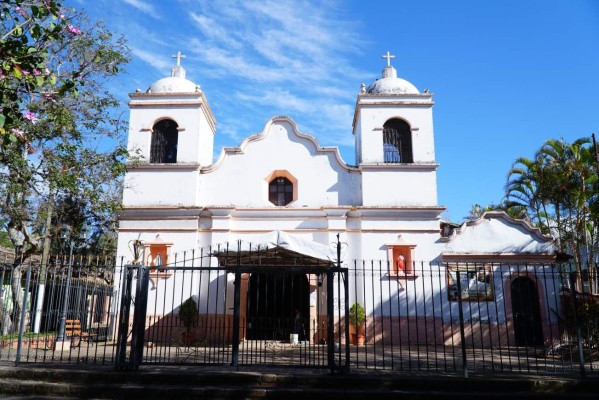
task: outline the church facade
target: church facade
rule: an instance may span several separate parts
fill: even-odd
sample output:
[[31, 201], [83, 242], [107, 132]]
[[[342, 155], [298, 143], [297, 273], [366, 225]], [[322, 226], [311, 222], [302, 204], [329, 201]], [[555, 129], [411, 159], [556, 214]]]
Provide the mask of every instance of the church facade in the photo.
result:
[[[540, 274], [554, 263], [554, 243], [525, 222], [513, 220], [501, 212], [488, 212], [477, 220], [454, 225], [440, 219], [445, 208], [438, 204], [433, 115], [433, 93], [420, 91], [409, 82], [398, 77], [388, 52], [381, 78], [367, 86], [363, 84], [357, 96], [353, 125], [355, 144], [355, 166], [343, 161], [337, 148], [323, 146], [287, 116], [273, 116], [260, 132], [249, 136], [237, 147], [224, 147], [214, 162], [214, 138], [217, 124], [205, 94], [197, 84], [187, 79], [179, 60], [169, 76], [152, 84], [146, 92], [131, 93], [128, 150], [141, 156], [141, 161], [128, 165], [120, 219], [118, 254], [128, 262], [133, 260], [131, 244], [140, 239], [144, 249], [141, 262], [159, 271], [201, 251], [230, 243], [254, 243], [346, 266], [352, 270], [366, 272], [376, 269], [376, 285], [369, 273], [356, 273], [349, 288], [349, 303], [362, 304], [371, 323], [381, 314], [395, 318], [399, 331], [404, 320], [419, 324], [437, 342], [450, 340], [447, 332], [457, 314], [457, 298], [487, 301], [493, 306], [467, 312], [466, 318], [480, 318], [502, 326], [506, 333], [487, 340], [509, 341], [515, 304], [510, 299], [521, 285], [540, 301], [535, 341], [555, 335], [550, 309], [559, 309], [558, 303], [542, 304], [548, 292], [558, 290], [553, 274]], [[154, 308], [154, 313], [174, 315], [189, 293], [201, 309], [206, 287], [176, 281], [179, 276], [155, 273], [149, 302], [160, 293], [178, 292]], [[323, 317], [320, 305], [322, 287], [309, 276], [303, 290], [307, 304], [300, 311], [313, 327]], [[255, 283], [256, 290], [242, 289], [242, 321], [251, 320], [251, 300], [266, 295], [267, 286]], [[229, 313], [231, 299], [225, 296], [213, 309]], [[222, 279], [223, 293], [232, 280]], [[335, 243], [342, 243], [338, 261]], [[315, 333], [310, 330], [307, 340], [314, 340]], [[252, 284], [252, 271], [245, 278]]]

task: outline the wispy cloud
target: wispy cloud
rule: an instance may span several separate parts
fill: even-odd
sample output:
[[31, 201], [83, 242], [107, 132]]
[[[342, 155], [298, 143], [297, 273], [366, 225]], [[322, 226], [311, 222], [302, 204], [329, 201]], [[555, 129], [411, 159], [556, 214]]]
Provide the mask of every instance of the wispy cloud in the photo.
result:
[[361, 22], [347, 20], [344, 0], [211, 0], [180, 0], [167, 2], [155, 0], [122, 0], [119, 7], [113, 7], [113, 0], [95, 0], [86, 6], [112, 24], [116, 31], [124, 34], [134, 57], [124, 84], [128, 93], [137, 87], [143, 90], [157, 80], [168, 75], [175, 61], [170, 57], [179, 50], [188, 56], [183, 62], [189, 79], [199, 84], [205, 92], [218, 122], [215, 140], [215, 154], [223, 146], [237, 145], [246, 137], [262, 130], [267, 120], [274, 115], [290, 115], [302, 131], [315, 136], [324, 145], [352, 145], [351, 125], [354, 103], [361, 82], [367, 73], [355, 69], [353, 58], [360, 57], [366, 46], [360, 36]]
[[216, 21], [205, 16], [191, 12], [190, 17], [197, 25], [196, 25], [200, 30], [204, 36], [216, 42], [222, 43], [227, 46], [230, 46], [234, 48], [240, 48], [240, 43], [230, 34], [231, 33]]
[[286, 90], [277, 89], [272, 91], [262, 92], [256, 95], [248, 94], [244, 92], [237, 93], [236, 96], [239, 100], [246, 102], [250, 102], [265, 106], [271, 107], [275, 113], [279, 114], [280, 113], [286, 114], [291, 111], [300, 112], [313, 112], [315, 104], [309, 100], [293, 94]]
[[153, 5], [150, 4], [146, 2], [139, 0], [122, 0], [126, 3], [130, 5], [148, 15], [154, 18], [155, 18], [159, 19], [160, 17]]
[[146, 51], [135, 47], [131, 47], [131, 50], [134, 55], [145, 62], [149, 64], [153, 67], [158, 70], [167, 71], [172, 65], [163, 58], [157, 57], [154, 52]]
[[[235, 98], [222, 98], [224, 108], [230, 106], [252, 110], [252, 115], [258, 118], [269, 112], [273, 115], [280, 113], [290, 115], [299, 123], [302, 130], [310, 131], [318, 137], [321, 131], [327, 142], [346, 145], [353, 141], [351, 134], [351, 121], [355, 99], [363, 72], [354, 70], [349, 59], [359, 53], [365, 44], [356, 34], [356, 22], [344, 20], [341, 15], [342, 4], [334, 1], [324, 3], [313, 0], [292, 0], [240, 1], [214, 0], [209, 2], [197, 0], [179, 0], [185, 7], [193, 11], [187, 15], [196, 30], [188, 39], [187, 51], [199, 66], [202, 76], [220, 82], [219, 90], [229, 86], [228, 93]], [[223, 125], [231, 127], [236, 116], [224, 112], [221, 118]], [[227, 132], [236, 138], [240, 136], [239, 130], [228, 128]], [[355, 81], [354, 90], [348, 90], [348, 82]]]
[[[243, 67], [254, 67], [258, 73], [246, 75], [250, 79], [261, 79], [265, 76], [260, 69], [267, 68], [274, 72], [278, 71], [279, 78], [272, 76], [272, 80], [286, 81], [288, 75], [294, 75], [296, 80], [311, 82], [321, 79], [337, 79], [335, 67], [347, 60], [348, 55], [356, 52], [360, 44], [348, 22], [340, 22], [334, 18], [335, 9], [312, 2], [296, 1], [236, 2], [237, 8], [227, 7], [225, 2], [218, 1], [192, 3], [191, 7], [197, 8], [198, 12], [191, 13], [190, 17], [196, 25], [200, 34], [193, 47], [203, 56], [211, 55], [211, 58], [204, 59], [203, 63], [219, 68], [232, 69], [232, 59], [238, 65], [243, 58]], [[228, 53], [227, 57], [217, 57]], [[251, 72], [244, 69], [243, 73]]]

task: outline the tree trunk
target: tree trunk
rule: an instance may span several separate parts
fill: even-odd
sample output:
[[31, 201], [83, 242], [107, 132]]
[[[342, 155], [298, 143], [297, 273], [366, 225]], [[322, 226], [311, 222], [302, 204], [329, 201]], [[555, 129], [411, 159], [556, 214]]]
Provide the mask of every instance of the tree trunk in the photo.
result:
[[11, 323], [10, 316], [7, 309], [5, 296], [1, 294], [0, 299], [0, 333], [3, 335], [7, 335], [10, 331], [11, 327]]
[[23, 264], [18, 264], [20, 265], [14, 267], [12, 273], [11, 285], [12, 293], [13, 310], [12, 311], [12, 326], [9, 333], [14, 333], [18, 332], [20, 322], [21, 314], [23, 307], [23, 300], [21, 282]]
[[48, 202], [48, 207], [45, 226], [45, 235], [42, 250], [41, 267], [39, 272], [39, 276], [37, 280], [38, 284], [36, 302], [34, 309], [33, 324], [33, 333], [39, 333], [41, 322], [44, 302], [46, 277], [49, 260], [51, 241], [52, 219], [54, 211], [54, 192], [53, 185], [50, 183], [50, 188]]

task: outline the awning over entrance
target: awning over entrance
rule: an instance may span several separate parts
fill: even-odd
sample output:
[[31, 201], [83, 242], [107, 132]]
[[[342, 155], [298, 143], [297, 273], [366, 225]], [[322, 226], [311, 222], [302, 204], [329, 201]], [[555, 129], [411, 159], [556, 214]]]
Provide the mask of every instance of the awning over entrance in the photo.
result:
[[229, 244], [228, 248], [221, 248], [213, 252], [213, 256], [217, 257], [222, 266], [242, 265], [299, 266], [318, 266], [327, 267], [335, 265], [337, 261], [336, 251], [331, 247], [312, 241], [306, 240], [282, 231], [274, 231], [270, 233], [252, 236], [252, 241], [239, 240], [238, 242]]

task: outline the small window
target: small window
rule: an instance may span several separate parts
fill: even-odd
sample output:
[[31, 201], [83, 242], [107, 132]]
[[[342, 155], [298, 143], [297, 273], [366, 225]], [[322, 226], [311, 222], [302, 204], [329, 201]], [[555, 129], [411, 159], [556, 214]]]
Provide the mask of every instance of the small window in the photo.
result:
[[293, 185], [290, 180], [284, 177], [278, 177], [269, 182], [269, 201], [274, 204], [278, 206], [284, 206], [290, 203], [293, 199]]
[[460, 299], [466, 301], [490, 301], [494, 300], [493, 270], [491, 265], [484, 265], [462, 264], [456, 263], [456, 265], [450, 266], [448, 265], [446, 269], [447, 283], [447, 289], [448, 297], [450, 301], [456, 301]]
[[409, 124], [403, 120], [393, 119], [385, 123], [383, 130], [383, 139], [384, 161], [386, 163], [413, 163], [412, 143], [411, 130]]
[[171, 120], [162, 120], [155, 124], [152, 129], [152, 133], [150, 157], [150, 163], [177, 163], [178, 127], [177, 123]]

